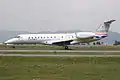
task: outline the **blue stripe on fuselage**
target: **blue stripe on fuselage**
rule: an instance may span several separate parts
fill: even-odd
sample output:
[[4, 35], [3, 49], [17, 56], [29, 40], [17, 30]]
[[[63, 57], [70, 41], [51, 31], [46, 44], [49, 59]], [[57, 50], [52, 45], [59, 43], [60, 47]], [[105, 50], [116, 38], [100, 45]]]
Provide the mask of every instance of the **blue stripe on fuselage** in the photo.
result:
[[95, 36], [95, 38], [103, 38], [107, 37], [107, 35], [104, 35], [100, 36]]

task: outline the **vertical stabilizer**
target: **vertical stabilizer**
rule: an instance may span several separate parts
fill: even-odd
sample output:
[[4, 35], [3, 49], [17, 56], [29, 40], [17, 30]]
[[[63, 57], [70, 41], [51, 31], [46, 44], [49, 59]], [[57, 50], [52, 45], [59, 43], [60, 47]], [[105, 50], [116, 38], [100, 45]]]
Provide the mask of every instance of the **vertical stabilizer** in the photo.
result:
[[109, 31], [110, 25], [111, 23], [115, 21], [116, 20], [111, 20], [109, 21], [105, 21], [104, 24], [100, 25], [96, 31], [98, 32], [102, 32], [107, 33]]

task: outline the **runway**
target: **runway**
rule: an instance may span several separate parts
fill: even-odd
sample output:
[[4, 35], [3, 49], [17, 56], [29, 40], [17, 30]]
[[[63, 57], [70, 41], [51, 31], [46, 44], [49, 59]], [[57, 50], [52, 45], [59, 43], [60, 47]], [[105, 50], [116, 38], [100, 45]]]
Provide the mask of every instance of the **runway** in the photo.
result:
[[82, 53], [87, 52], [101, 52], [99, 53], [104, 52], [120, 52], [120, 50], [0, 50], [0, 52], [84, 52]]
[[106, 54], [100, 55], [90, 55], [76, 54], [0, 54], [0, 56], [10, 56], [23, 57], [120, 57], [120, 55], [104, 55]]
[[0, 56], [14, 56], [18, 57], [16, 56], [25, 57], [120, 57], [120, 54], [90, 54], [92, 55], [86, 54], [52, 54], [46, 53], [48, 54], [41, 54], [43, 53], [39, 54], [27, 54], [29, 53], [25, 54], [11, 54], [13, 53], [7, 54], [9, 53], [5, 54], [4, 52], [67, 52], [65, 53], [72, 52], [76, 52], [74, 53], [83, 52], [81, 53], [88, 52], [94, 52], [92, 53], [97, 52], [101, 53], [106, 52], [110, 52], [108, 53], [114, 52], [115, 53], [120, 52], [120, 50], [0, 50], [1, 53]]

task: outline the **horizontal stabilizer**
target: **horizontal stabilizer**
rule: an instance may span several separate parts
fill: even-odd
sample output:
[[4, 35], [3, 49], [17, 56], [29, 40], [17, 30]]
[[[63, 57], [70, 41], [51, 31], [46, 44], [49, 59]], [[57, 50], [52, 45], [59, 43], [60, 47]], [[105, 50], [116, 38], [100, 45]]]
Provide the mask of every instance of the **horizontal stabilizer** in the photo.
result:
[[117, 20], [109, 20], [111, 21], [103, 22], [109, 24], [110, 24], [115, 21]]

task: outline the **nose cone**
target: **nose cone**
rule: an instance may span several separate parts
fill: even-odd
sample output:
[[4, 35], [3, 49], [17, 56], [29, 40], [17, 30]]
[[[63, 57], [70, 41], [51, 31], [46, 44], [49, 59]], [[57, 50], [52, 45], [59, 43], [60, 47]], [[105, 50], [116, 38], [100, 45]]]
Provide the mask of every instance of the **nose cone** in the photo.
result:
[[6, 44], [12, 44], [16, 43], [17, 39], [15, 38], [11, 39], [10, 39], [4, 42]]

